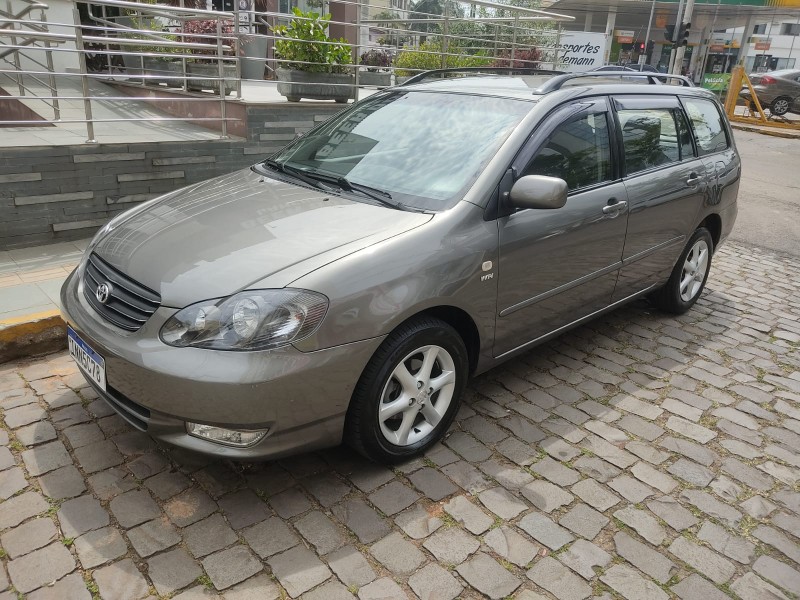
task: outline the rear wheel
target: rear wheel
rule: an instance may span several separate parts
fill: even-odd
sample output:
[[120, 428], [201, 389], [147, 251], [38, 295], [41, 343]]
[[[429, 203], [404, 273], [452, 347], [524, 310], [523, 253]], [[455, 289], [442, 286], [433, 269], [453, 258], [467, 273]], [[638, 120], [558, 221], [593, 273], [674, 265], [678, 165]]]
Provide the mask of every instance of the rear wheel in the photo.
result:
[[456, 414], [468, 373], [467, 351], [462, 339], [452, 327], [438, 319], [423, 317], [404, 324], [387, 337], [368, 364], [357, 386], [348, 411], [345, 428], [345, 441], [367, 458], [383, 463], [395, 463], [422, 453], [442, 437]]
[[770, 112], [774, 115], [778, 116], [782, 116], [789, 112], [790, 107], [791, 103], [791, 99], [787, 97], [778, 97], [771, 103], [770, 108]]
[[665, 285], [650, 296], [651, 301], [660, 309], [674, 314], [683, 314], [691, 308], [699, 297], [705, 285], [710, 269], [713, 250], [713, 240], [708, 230], [701, 227], [694, 232], [676, 264], [668, 281]]

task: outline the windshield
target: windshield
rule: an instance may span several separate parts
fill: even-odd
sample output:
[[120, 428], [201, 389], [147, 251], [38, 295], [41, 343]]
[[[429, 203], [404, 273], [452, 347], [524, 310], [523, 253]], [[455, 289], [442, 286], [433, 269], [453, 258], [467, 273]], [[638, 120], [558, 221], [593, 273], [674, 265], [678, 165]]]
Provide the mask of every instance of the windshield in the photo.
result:
[[531, 107], [530, 102], [511, 99], [458, 94], [397, 90], [376, 95], [341, 113], [310, 135], [299, 139], [275, 156], [276, 161], [306, 172], [346, 178], [353, 185], [368, 186], [387, 193], [399, 204], [426, 210], [442, 210], [453, 206], [473, 183], [491, 158]]

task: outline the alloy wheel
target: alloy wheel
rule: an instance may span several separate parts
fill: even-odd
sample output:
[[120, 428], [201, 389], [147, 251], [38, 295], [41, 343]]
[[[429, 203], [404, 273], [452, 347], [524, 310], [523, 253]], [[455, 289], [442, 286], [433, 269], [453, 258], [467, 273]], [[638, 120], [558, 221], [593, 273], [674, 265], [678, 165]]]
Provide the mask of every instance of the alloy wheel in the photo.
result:
[[680, 287], [680, 291], [681, 299], [685, 302], [689, 302], [699, 293], [702, 288], [708, 267], [709, 263], [709, 248], [705, 240], [699, 239], [692, 247], [685, 260], [681, 276]]

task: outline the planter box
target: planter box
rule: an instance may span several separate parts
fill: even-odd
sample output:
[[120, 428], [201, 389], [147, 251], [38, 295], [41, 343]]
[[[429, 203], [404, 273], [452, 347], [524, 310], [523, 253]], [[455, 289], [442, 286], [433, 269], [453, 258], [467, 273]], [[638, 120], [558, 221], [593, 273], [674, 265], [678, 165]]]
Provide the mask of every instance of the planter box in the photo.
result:
[[[210, 90], [219, 95], [220, 87], [220, 83], [218, 80], [206, 79], [195, 79], [190, 77], [193, 75], [208, 78], [219, 78], [219, 72], [217, 63], [205, 63], [189, 62], [186, 67], [189, 78], [187, 81], [187, 89], [194, 91], [199, 91]], [[223, 68], [223, 75], [226, 79], [224, 82], [224, 95], [227, 95], [235, 89], [236, 67], [232, 64], [225, 64]]]
[[304, 98], [318, 100], [334, 100], [338, 103], [345, 103], [354, 97], [354, 76], [347, 74], [323, 73], [314, 73], [285, 69], [276, 69], [278, 84], [277, 88], [279, 93], [284, 96], [291, 102], [297, 102]]
[[[174, 87], [178, 88], [183, 87], [183, 69], [180, 61], [171, 61], [150, 57], [144, 57], [144, 64], [145, 74], [150, 76], [145, 81], [146, 84], [153, 85], [159, 85], [163, 83], [169, 87]], [[156, 76], [166, 77], [163, 79]]]
[[263, 80], [266, 62], [268, 39], [266, 36], [251, 35], [241, 35], [239, 48], [240, 68], [242, 79], [257, 80]]
[[359, 74], [359, 84], [362, 85], [372, 86], [382, 88], [391, 86], [391, 73], [387, 72], [374, 72], [363, 70]]

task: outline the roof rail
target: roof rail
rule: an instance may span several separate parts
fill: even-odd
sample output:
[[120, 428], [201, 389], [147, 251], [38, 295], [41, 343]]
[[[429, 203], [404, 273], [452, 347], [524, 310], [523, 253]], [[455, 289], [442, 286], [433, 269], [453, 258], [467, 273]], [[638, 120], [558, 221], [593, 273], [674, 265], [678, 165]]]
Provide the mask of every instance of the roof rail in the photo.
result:
[[400, 85], [404, 86], [413, 84], [441, 75], [460, 73], [473, 74], [496, 74], [519, 75], [561, 75], [565, 72], [560, 71], [531, 68], [501, 67], [463, 67], [461, 68], [449, 68], [429, 70], [415, 75]]
[[690, 79], [684, 76], [650, 72], [622, 71], [585, 71], [587, 72], [569, 73], [557, 76], [547, 81], [533, 93], [543, 94], [560, 89], [565, 83], [573, 79], [591, 77], [603, 78], [610, 77], [628, 77], [648, 78], [650, 84], [664, 85], [661, 80], [676, 80], [680, 81], [683, 87], [695, 87]]

